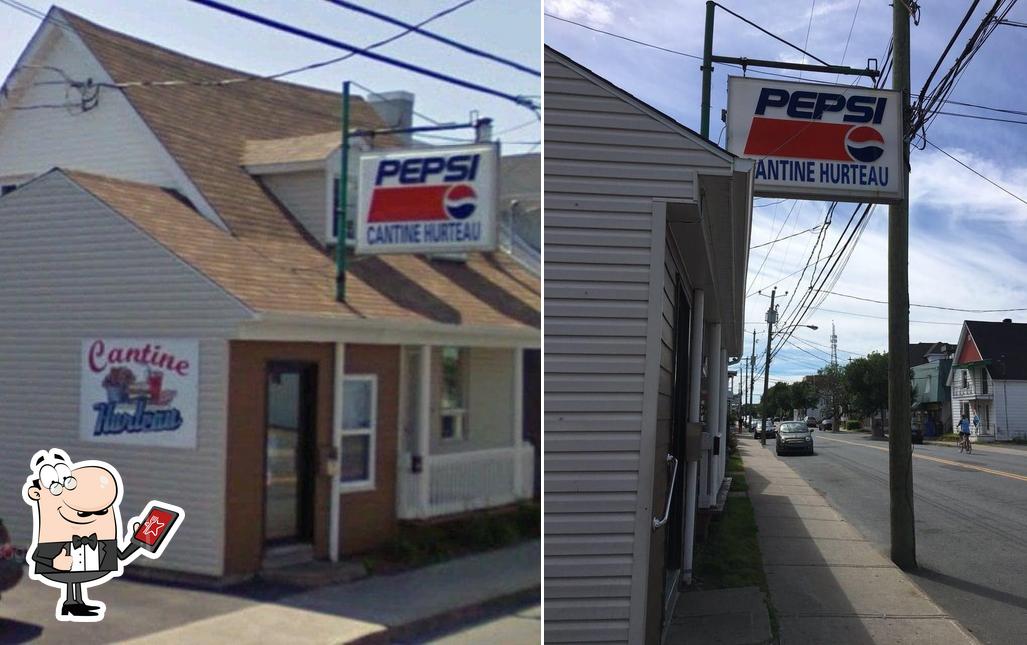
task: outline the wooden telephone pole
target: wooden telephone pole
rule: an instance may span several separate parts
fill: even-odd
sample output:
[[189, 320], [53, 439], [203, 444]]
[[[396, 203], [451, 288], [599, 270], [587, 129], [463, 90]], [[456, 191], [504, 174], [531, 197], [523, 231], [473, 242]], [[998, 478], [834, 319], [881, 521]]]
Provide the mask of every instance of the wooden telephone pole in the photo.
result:
[[910, 17], [906, 2], [893, 2], [893, 40], [894, 62], [892, 82], [901, 99], [901, 120], [904, 134], [902, 144], [902, 167], [899, 176], [902, 182], [902, 200], [889, 207], [888, 232], [889, 390], [889, 453], [891, 558], [896, 565], [905, 570], [916, 569], [912, 468], [911, 421], [911, 400], [908, 353], [909, 330], [908, 256], [909, 174], [910, 78]]

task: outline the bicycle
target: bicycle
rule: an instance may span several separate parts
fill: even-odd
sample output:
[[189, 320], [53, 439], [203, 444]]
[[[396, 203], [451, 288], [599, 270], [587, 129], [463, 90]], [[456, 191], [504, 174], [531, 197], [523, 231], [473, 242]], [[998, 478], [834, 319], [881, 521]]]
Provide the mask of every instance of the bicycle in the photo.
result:
[[969, 434], [961, 433], [962, 437], [959, 442], [960, 450], [961, 453], [965, 452], [968, 454], [972, 454], [972, 444], [969, 439]]

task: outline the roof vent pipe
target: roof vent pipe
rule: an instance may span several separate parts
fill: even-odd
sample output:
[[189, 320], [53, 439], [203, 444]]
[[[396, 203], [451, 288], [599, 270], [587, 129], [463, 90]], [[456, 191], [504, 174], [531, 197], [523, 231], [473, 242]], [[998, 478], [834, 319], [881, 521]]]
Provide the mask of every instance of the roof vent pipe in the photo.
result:
[[1012, 319], [1008, 318], [1002, 320], [1003, 323], [1012, 323]]

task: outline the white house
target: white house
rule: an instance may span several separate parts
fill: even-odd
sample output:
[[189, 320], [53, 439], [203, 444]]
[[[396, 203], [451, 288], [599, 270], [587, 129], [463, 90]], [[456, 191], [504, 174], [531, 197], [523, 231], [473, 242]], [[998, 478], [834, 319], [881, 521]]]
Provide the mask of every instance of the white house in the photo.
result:
[[548, 46], [545, 51], [545, 363], [544, 386], [545, 444], [545, 638], [547, 642], [659, 643], [681, 584], [690, 582], [696, 509], [714, 505], [722, 491], [726, 458], [728, 359], [742, 354], [744, 296], [752, 207], [751, 166]]
[[979, 419], [979, 425], [971, 423], [972, 441], [1003, 441], [1027, 437], [1027, 323], [1013, 323], [1009, 318], [1001, 322], [965, 321], [962, 327], [947, 382], [951, 389], [953, 429], [957, 426], [963, 414], [971, 420]]

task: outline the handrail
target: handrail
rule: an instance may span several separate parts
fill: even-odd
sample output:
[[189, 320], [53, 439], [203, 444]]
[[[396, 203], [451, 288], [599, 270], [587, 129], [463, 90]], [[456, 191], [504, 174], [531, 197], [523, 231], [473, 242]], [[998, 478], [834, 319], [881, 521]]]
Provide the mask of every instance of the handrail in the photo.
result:
[[666, 459], [667, 463], [674, 461], [674, 468], [672, 474], [672, 479], [670, 485], [670, 490], [667, 499], [664, 513], [662, 518], [653, 517], [653, 531], [664, 525], [668, 521], [674, 492], [678, 467], [678, 459], [674, 456], [668, 453]]

